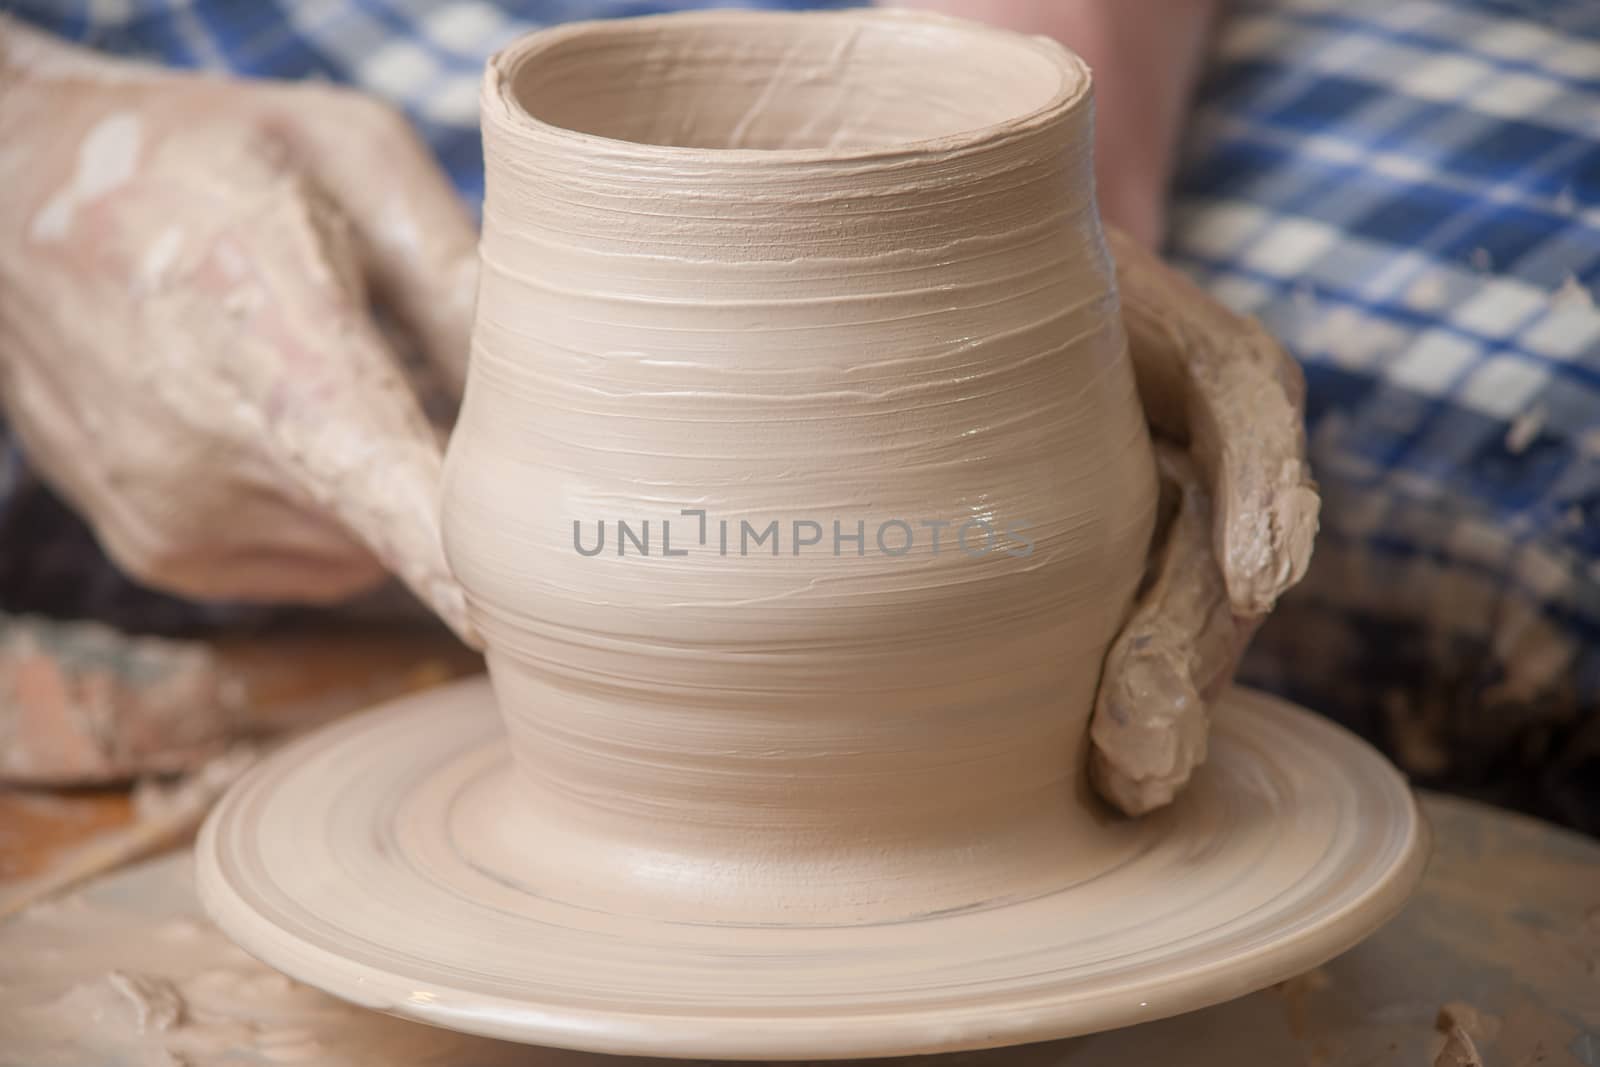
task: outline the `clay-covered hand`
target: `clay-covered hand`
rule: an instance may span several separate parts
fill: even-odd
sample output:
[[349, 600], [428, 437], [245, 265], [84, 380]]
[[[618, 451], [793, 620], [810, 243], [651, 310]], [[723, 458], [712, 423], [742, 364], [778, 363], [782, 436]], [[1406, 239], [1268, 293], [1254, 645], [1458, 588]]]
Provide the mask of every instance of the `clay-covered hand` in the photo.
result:
[[1124, 812], [1137, 815], [1170, 802], [1205, 756], [1209, 706], [1226, 689], [1241, 651], [1263, 617], [1307, 569], [1317, 527], [1319, 500], [1307, 464], [1303, 416], [1304, 383], [1298, 367], [1256, 321], [1232, 314], [1128, 236], [1108, 227], [1125, 327], [1142, 400], [1156, 440], [1164, 506], [1145, 584], [1128, 622], [1108, 653], [1091, 727], [1091, 773], [1099, 793]]
[[0, 356], [0, 400], [34, 467], [75, 505], [118, 565], [152, 586], [194, 597], [326, 602], [365, 590], [392, 570], [460, 634], [470, 637], [461, 593], [445, 565], [439, 538], [440, 443], [409, 378], [370, 311], [369, 292], [409, 331], [448, 388], [463, 378], [475, 274], [473, 226], [426, 150], [398, 114], [370, 99], [333, 87], [240, 82], [126, 64], [72, 49], [0, 19]]

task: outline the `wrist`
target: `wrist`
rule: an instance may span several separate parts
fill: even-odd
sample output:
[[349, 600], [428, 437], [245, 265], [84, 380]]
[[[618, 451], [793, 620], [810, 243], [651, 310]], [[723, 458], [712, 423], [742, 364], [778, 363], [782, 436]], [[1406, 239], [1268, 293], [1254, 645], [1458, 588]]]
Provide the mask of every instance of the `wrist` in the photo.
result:
[[1210, 24], [1221, 6], [1219, 0], [879, 0], [887, 3], [974, 19], [1017, 31], [1053, 37], [1077, 53], [1091, 66], [1095, 81], [1097, 197], [1103, 216], [1150, 248], [1160, 244], [1169, 184], [1176, 157], [1179, 136], [1208, 41]]

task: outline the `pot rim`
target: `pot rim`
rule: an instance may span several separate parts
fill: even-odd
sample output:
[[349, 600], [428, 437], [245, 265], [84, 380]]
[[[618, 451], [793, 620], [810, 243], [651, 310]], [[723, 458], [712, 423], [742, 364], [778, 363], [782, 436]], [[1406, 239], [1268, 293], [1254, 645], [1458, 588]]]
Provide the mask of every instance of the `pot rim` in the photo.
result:
[[[572, 147], [625, 153], [647, 160], [781, 165], [803, 163], [848, 163], [956, 153], [982, 147], [1039, 129], [1088, 106], [1093, 96], [1093, 76], [1087, 63], [1076, 53], [1049, 37], [1022, 34], [939, 13], [896, 9], [859, 8], [836, 11], [786, 11], [717, 9], [571, 22], [526, 33], [492, 55], [487, 62], [480, 97], [483, 125], [487, 131], [493, 119], [516, 131], [566, 143]], [[1040, 56], [1055, 66], [1060, 81], [1049, 99], [1002, 119], [949, 135], [903, 140], [856, 148], [731, 148], [656, 144], [611, 137], [561, 126], [536, 116], [517, 96], [514, 85], [524, 66], [577, 37], [634, 35], [650, 24], [680, 26], [707, 25], [716, 26], [796, 23], [802, 20], [813, 25], [825, 21], [849, 25], [872, 23], [922, 24], [971, 38], [986, 38]]]

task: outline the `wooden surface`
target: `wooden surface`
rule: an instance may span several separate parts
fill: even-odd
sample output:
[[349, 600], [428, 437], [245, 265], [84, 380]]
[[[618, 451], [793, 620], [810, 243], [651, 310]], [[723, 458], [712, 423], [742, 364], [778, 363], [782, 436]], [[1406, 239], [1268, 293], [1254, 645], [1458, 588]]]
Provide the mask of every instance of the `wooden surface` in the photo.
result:
[[[222, 663], [243, 681], [249, 696], [248, 722], [267, 733], [308, 726], [481, 668], [481, 660], [447, 635], [431, 632], [338, 630], [325, 632], [292, 633], [219, 642], [215, 646]], [[39, 875], [66, 854], [100, 834], [127, 826], [134, 819], [131, 789], [47, 790], [0, 787], [0, 885]]]

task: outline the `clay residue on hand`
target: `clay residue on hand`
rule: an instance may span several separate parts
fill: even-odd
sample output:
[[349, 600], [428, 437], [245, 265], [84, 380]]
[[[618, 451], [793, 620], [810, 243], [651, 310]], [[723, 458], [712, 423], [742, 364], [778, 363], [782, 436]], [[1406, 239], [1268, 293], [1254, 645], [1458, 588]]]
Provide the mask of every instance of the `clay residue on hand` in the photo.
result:
[[[374, 319], [372, 297], [399, 319], [448, 384], [458, 385], [463, 374], [473, 278], [474, 229], [446, 180], [402, 115], [375, 100], [329, 86], [288, 86], [150, 69], [134, 79], [108, 59], [0, 22], [0, 283], [0, 403], [36, 474], [70, 502], [120, 568], [150, 587], [196, 599], [331, 602], [367, 591], [393, 572], [470, 643], [463, 599], [444, 561], [438, 533], [439, 441], [399, 360]], [[380, 169], [387, 176], [381, 192], [369, 180]]]
[[1258, 616], [1270, 611], [1279, 596], [1303, 577], [1310, 558], [1320, 505], [1307, 463], [1303, 411], [1304, 382], [1299, 368], [1257, 321], [1234, 315], [1135, 242], [1108, 227], [1108, 240], [1115, 257], [1123, 314], [1144, 406], [1154, 428], [1164, 437], [1190, 445], [1213, 495], [1215, 549], [1233, 608], [1239, 615]]
[[1142, 404], [1158, 439], [1188, 451], [1162, 446], [1162, 475], [1178, 497], [1177, 513], [1151, 564], [1151, 577], [1128, 624], [1108, 654], [1092, 727], [1091, 778], [1102, 796], [1127, 814], [1140, 814], [1170, 802], [1205, 756], [1206, 707], [1226, 685], [1248, 638], [1282, 593], [1301, 579], [1309, 563], [1320, 503], [1309, 476], [1303, 420], [1303, 381], [1297, 366], [1256, 322], [1234, 316], [1128, 237], [1108, 228], [1108, 241], [1117, 261], [1118, 287]]
[[1174, 501], [1174, 513], [1151, 564], [1151, 575], [1129, 620], [1108, 652], [1091, 725], [1090, 774], [1098, 792], [1126, 814], [1138, 815], [1171, 802], [1206, 756], [1207, 705], [1227, 684], [1249, 627], [1236, 623], [1212, 548], [1211, 509], [1207, 490], [1190, 460], [1174, 447], [1160, 443], [1156, 452], [1165, 490]]

